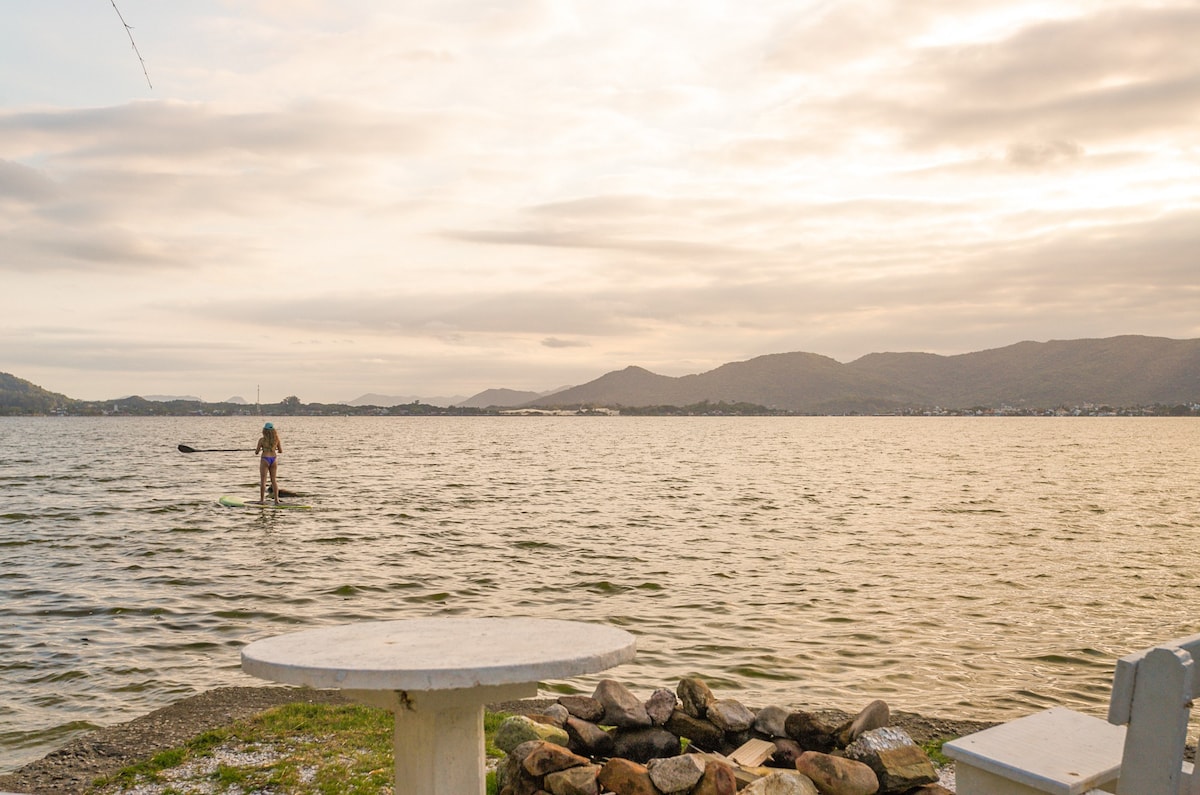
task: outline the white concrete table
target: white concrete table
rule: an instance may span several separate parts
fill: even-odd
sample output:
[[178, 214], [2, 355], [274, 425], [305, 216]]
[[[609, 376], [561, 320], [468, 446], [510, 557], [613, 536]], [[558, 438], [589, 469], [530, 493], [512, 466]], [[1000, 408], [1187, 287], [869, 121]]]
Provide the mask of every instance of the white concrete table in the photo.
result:
[[634, 659], [635, 639], [629, 632], [606, 626], [569, 621], [520, 618], [436, 618], [394, 621], [378, 621], [317, 628], [255, 641], [241, 650], [242, 669], [253, 676], [282, 683], [320, 688], [339, 688], [355, 701], [391, 710], [395, 716], [395, 795], [482, 795], [485, 791], [483, 717], [485, 704], [537, 696], [539, 681], [595, 673]]

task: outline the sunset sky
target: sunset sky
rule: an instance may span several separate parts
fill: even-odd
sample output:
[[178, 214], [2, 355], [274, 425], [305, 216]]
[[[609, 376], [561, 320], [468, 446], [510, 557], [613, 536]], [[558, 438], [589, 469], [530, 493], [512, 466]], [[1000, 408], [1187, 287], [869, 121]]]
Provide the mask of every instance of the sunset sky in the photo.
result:
[[1140, 334], [1184, 339], [1200, 333], [1200, 2], [1021, 0], [394, 0], [116, 0], [149, 73], [150, 86], [111, 0], [5, 3], [0, 36], [0, 370], [83, 400], [159, 394], [272, 401], [341, 402], [371, 392], [397, 396], [470, 395], [494, 386], [539, 391], [587, 381], [632, 364], [669, 376], [696, 373], [763, 354], [807, 350], [845, 362], [876, 351], [967, 352], [1022, 342]]

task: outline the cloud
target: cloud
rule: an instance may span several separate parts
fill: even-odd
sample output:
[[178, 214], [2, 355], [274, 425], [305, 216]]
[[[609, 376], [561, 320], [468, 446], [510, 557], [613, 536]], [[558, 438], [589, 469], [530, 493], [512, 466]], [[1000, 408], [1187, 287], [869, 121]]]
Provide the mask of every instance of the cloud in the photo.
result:
[[743, 159], [774, 151], [774, 159], [823, 151], [851, 152], [857, 144], [894, 149], [897, 155], [928, 151], [991, 147], [1048, 148], [1065, 141], [1086, 150], [1189, 134], [1200, 118], [1200, 57], [1190, 43], [1200, 35], [1200, 9], [1186, 3], [1045, 9], [1045, 16], [1004, 15], [995, 3], [872, 4], [850, 2], [821, 5], [820, 12], [797, 15], [777, 36], [769, 62], [794, 93], [787, 106], [792, 116], [777, 116], [792, 134], [731, 143], [730, 152]]
[[111, 228], [103, 230], [83, 232], [73, 230], [53, 229], [43, 226], [37, 229], [26, 229], [11, 235], [0, 236], [0, 270], [24, 271], [28, 272], [88, 269], [98, 265], [106, 269], [160, 270], [165, 267], [184, 267], [184, 252], [169, 252], [151, 241], [120, 229]]
[[673, 239], [642, 239], [592, 234], [580, 231], [528, 230], [462, 230], [445, 232], [446, 238], [474, 243], [554, 248], [605, 249], [635, 253], [659, 259], [680, 259], [692, 262], [703, 259], [724, 258], [745, 254], [737, 249], [705, 242]]
[[43, 173], [33, 168], [17, 163], [0, 160], [0, 201], [13, 200], [23, 203], [29, 203], [46, 200], [55, 196], [58, 190], [54, 182]]
[[[555, 2], [286, 3], [261, 0], [239, 5], [162, 4], [147, 8], [137, 32], [157, 87], [149, 100], [127, 49], [99, 59], [95, 81], [25, 78], [47, 69], [19, 31], [0, 32], [8, 95], [35, 98], [0, 107], [0, 271], [12, 295], [0, 331], [67, 370], [153, 379], [111, 393], [246, 393], [245, 381], [277, 368], [296, 382], [284, 392], [325, 400], [376, 392], [472, 392], [486, 385], [542, 389], [634, 363], [676, 375], [763, 353], [805, 349], [845, 359], [885, 347], [957, 352], [1032, 338], [1141, 333], [1181, 336], [1195, 329], [1195, 262], [1199, 167], [1193, 139], [1200, 113], [1200, 11], [1193, 2], [762, 1], [753, 12], [729, 0], [695, 3], [684, 16], [662, 4]], [[79, 354], [43, 326], [47, 316], [69, 317], [82, 329]], [[167, 384], [173, 358], [179, 375], [219, 385]], [[126, 75], [136, 94], [111, 89], [112, 75]]]
[[566, 348], [580, 348], [589, 347], [589, 343], [583, 341], [573, 340], [566, 340], [553, 337], [549, 337], [542, 340], [541, 344], [548, 348], [555, 348], [559, 349]]
[[255, 296], [214, 304], [203, 302], [177, 308], [199, 316], [219, 316], [265, 327], [435, 338], [454, 344], [468, 335], [532, 335], [540, 337], [553, 332], [582, 336], [603, 336], [630, 332], [628, 317], [610, 299], [590, 293], [576, 294], [553, 291], [506, 290], [489, 293], [464, 291], [451, 295], [410, 290], [381, 289], [372, 294], [329, 292], [319, 298], [273, 299], [266, 306]]
[[1200, 55], [1189, 45], [1200, 33], [1200, 10], [1193, 5], [1153, 7], [1149, 5], [1106, 8], [1095, 14], [1034, 22], [997, 41], [925, 49], [915, 71], [930, 82], [944, 87], [943, 96], [951, 102], [971, 99], [995, 105], [1046, 106], [1064, 97], [1098, 95], [1125, 87], [1154, 94], [1158, 88], [1195, 75], [1200, 68]]
[[1162, 324], [1184, 321], [1196, 299], [1193, 253], [1200, 241], [1200, 216], [1189, 211], [1136, 223], [1059, 230], [1002, 245], [976, 241], [945, 252], [939, 268], [910, 269], [902, 279], [889, 272], [916, 263], [927, 249], [897, 240], [905, 249], [877, 255], [899, 257], [899, 262], [882, 269], [868, 261], [857, 267], [727, 271], [720, 280], [682, 284], [636, 283], [579, 288], [504, 289], [447, 295], [385, 289], [371, 295], [332, 292], [319, 299], [277, 300], [263, 309], [252, 298], [215, 307], [197, 303], [188, 310], [199, 315], [216, 314], [269, 328], [369, 334], [396, 339], [428, 339], [453, 347], [487, 345], [487, 340], [518, 339], [546, 348], [594, 347], [648, 335], [689, 337], [702, 328], [725, 334], [765, 353], [764, 342], [800, 326], [859, 328], [868, 315], [877, 334], [894, 339], [922, 316], [932, 319], [946, 316], [986, 318], [991, 327], [1020, 327], [1032, 313], [1055, 317], [1060, 337], [1069, 336], [1067, 319], [1090, 312], [1123, 314]]
[[199, 158], [206, 164], [243, 165], [267, 160], [286, 166], [295, 158], [330, 157], [340, 160], [358, 160], [380, 156], [411, 157], [425, 152], [460, 122], [450, 113], [395, 111], [324, 99], [310, 99], [273, 110], [253, 112], [223, 110], [213, 104], [165, 100], [136, 102], [120, 106], [46, 111], [0, 111], [0, 130], [10, 151], [25, 151], [60, 167], [99, 167], [111, 161], [143, 166], [165, 162], [177, 168], [184, 165], [180, 158]]
[[220, 360], [236, 359], [240, 350], [245, 350], [245, 346], [217, 340], [201, 348], [182, 340], [165, 339], [158, 335], [124, 335], [117, 333], [98, 334], [93, 327], [30, 327], [16, 332], [0, 331], [0, 342], [6, 353], [5, 358], [15, 369], [42, 369], [51, 361], [54, 368], [98, 373], [107, 372], [127, 374], [150, 372], [196, 373], [221, 369]]
[[313, 102], [256, 114], [222, 112], [211, 106], [170, 102], [146, 102], [115, 108], [28, 112], [0, 111], [0, 134], [17, 160], [0, 161], [0, 200], [11, 208], [0, 221], [0, 270], [161, 267], [176, 268], [188, 263], [250, 261], [265, 248], [257, 239], [281, 226], [300, 225], [314, 232], [322, 226], [319, 217], [372, 206], [380, 159], [404, 181], [414, 157], [427, 152], [435, 137], [453, 137], [455, 122], [444, 116], [387, 112], [339, 103]]
[[1034, 23], [999, 41], [924, 49], [910, 70], [897, 100], [878, 95], [873, 105], [883, 118], [906, 131], [913, 145], [969, 144], [992, 140], [1073, 140], [1089, 146], [1119, 141], [1165, 129], [1183, 130], [1196, 124], [1200, 94], [1200, 58], [1188, 44], [1200, 34], [1200, 8], [1128, 7], [1087, 16]]
[[1009, 162], [1020, 166], [1033, 167], [1041, 167], [1065, 161], [1075, 160], [1083, 155], [1083, 148], [1073, 141], [1057, 141], [1033, 142], [1020, 142], [1009, 145], [1006, 157]]

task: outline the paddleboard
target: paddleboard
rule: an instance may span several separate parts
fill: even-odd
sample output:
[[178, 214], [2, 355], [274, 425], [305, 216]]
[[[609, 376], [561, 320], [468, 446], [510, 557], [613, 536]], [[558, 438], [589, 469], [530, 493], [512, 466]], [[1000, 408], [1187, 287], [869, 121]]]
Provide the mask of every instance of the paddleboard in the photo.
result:
[[310, 505], [292, 502], [285, 502], [275, 503], [269, 499], [264, 502], [249, 500], [229, 495], [225, 495], [220, 497], [218, 501], [220, 505], [233, 508], [287, 509], [311, 509]]

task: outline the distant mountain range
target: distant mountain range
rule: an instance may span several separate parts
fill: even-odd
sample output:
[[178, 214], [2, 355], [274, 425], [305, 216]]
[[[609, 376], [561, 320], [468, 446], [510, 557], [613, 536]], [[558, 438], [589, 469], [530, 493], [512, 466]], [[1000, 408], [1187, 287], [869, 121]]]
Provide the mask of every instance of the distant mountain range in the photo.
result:
[[417, 403], [446, 407], [451, 406], [480, 409], [497, 407], [502, 408], [519, 406], [568, 388], [560, 387], [559, 389], [541, 392], [515, 390], [500, 388], [487, 389], [471, 397], [458, 396], [444, 397], [392, 396], [370, 393], [350, 401], [345, 405], [356, 406], [374, 406], [387, 407]]
[[417, 396], [396, 396], [373, 393], [368, 393], [352, 400], [346, 401], [345, 405], [354, 406], [374, 406], [387, 407], [399, 405], [407, 405], [417, 403], [440, 406], [461, 405], [461, 401], [467, 400], [466, 396], [452, 396], [448, 397], [442, 396], [427, 397]]
[[971, 408], [976, 407], [1050, 408], [1091, 404], [1119, 407], [1200, 403], [1200, 340], [1178, 340], [1140, 336], [1067, 341], [1023, 342], [1002, 348], [951, 356], [922, 353], [873, 353], [847, 364], [813, 353], [772, 354], [725, 365], [704, 373], [679, 377], [660, 376], [637, 366], [611, 372], [593, 381], [529, 402], [529, 407], [604, 406], [612, 407], [683, 406], [708, 402], [747, 403], [799, 413], [825, 414], [886, 412], [915, 407]]
[[[1140, 336], [1120, 336], [1102, 339], [1019, 343], [1006, 347], [952, 356], [918, 353], [874, 353], [845, 364], [819, 354], [798, 352], [767, 355], [723, 365], [706, 373], [676, 377], [663, 376], [633, 365], [584, 384], [543, 393], [491, 388], [468, 398], [415, 398], [369, 394], [343, 405], [390, 407], [414, 404], [469, 408], [683, 407], [706, 403], [749, 404], [787, 412], [810, 414], [880, 413], [916, 409], [961, 409], [982, 408], [1046, 409], [1105, 405], [1117, 408], [1200, 404], [1200, 341]], [[0, 413], [48, 412], [83, 403], [46, 390], [4, 372], [0, 375]], [[159, 400], [177, 400], [180, 413], [199, 408], [188, 400], [154, 396]], [[147, 403], [146, 398], [125, 398], [127, 402]], [[244, 404], [240, 398], [231, 398], [226, 404]]]
[[471, 408], [485, 408], [496, 407], [503, 408], [523, 406], [545, 397], [564, 391], [570, 387], [560, 387], [559, 389], [540, 392], [521, 391], [508, 389], [489, 389], [475, 395], [455, 405]]
[[[142, 395], [141, 398], [148, 401], [159, 402], [174, 402], [179, 401], [198, 402], [202, 402], [201, 398], [195, 396], [179, 395]], [[246, 405], [246, 400], [240, 396], [233, 396], [219, 402], [227, 404]]]

